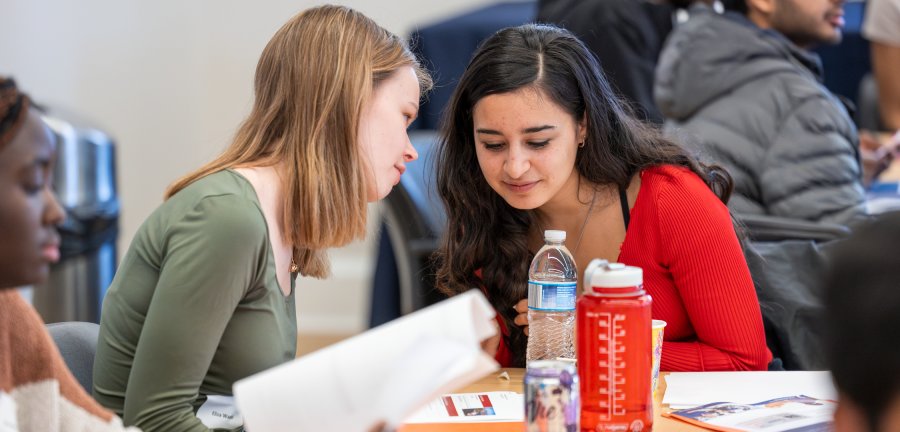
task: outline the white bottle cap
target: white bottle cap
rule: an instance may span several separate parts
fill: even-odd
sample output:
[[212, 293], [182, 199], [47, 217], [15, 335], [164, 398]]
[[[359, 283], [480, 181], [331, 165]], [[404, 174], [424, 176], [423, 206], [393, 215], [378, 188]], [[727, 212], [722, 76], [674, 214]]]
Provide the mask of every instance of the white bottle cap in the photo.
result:
[[585, 270], [584, 275], [583, 281], [586, 281], [583, 288], [586, 294], [591, 292], [590, 282], [592, 281], [594, 273], [601, 268], [605, 268], [609, 265], [609, 261], [604, 259], [595, 258], [590, 262]]
[[615, 297], [616, 296], [631, 296], [637, 294], [643, 294], [643, 272], [641, 268], [637, 267], [629, 266], [619, 263], [610, 263], [605, 266], [599, 266], [594, 270], [590, 280], [590, 285], [584, 288], [586, 293]]
[[564, 241], [566, 238], [566, 231], [560, 230], [544, 230], [544, 237], [545, 241]]

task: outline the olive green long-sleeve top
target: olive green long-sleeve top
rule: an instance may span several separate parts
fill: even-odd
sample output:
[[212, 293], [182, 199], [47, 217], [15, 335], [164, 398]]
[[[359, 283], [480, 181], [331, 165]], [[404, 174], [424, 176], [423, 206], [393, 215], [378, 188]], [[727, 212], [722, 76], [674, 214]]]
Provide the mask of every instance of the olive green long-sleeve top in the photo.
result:
[[[207, 396], [231, 396], [233, 382], [294, 358], [296, 349], [296, 318], [293, 281], [290, 295], [284, 296], [277, 280], [274, 259], [266, 222], [252, 185], [235, 171], [225, 170], [198, 180], [169, 199], [155, 211], [139, 229], [104, 299], [93, 377], [93, 395], [103, 405], [120, 415], [126, 424], [138, 426], [146, 432], [198, 432], [211, 430], [197, 416], [197, 411], [207, 400]], [[217, 430], [241, 430], [242, 426], [230, 425]]]

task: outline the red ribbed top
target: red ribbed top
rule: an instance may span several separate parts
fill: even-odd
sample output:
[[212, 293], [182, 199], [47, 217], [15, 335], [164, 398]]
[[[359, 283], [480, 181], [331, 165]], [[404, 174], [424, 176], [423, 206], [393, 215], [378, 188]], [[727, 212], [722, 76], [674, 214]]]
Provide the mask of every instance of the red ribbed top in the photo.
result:
[[[727, 208], [710, 190], [700, 178], [685, 168], [664, 166], [646, 169], [641, 175], [641, 185], [637, 199], [631, 211], [631, 220], [620, 251], [619, 262], [644, 269], [644, 288], [653, 297], [652, 318], [666, 321], [660, 370], [682, 371], [765, 370], [772, 357], [766, 345], [761, 312], [753, 283]], [[498, 360], [507, 367], [510, 357], [506, 346], [500, 346]]]
[[661, 363], [661, 370], [673, 371], [765, 370], [772, 357], [766, 345], [761, 312], [753, 283], [728, 210], [699, 177], [684, 168], [666, 166], [646, 170], [642, 173], [640, 190], [631, 214], [631, 221], [620, 251], [619, 262], [643, 268], [644, 272], [644, 286], [653, 299], [652, 318], [666, 321]]

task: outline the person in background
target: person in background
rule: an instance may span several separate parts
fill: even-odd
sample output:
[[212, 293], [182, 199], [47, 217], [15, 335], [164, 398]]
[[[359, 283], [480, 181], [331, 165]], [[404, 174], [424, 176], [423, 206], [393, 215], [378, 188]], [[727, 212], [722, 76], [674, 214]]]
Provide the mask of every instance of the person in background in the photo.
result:
[[26, 95], [20, 92], [12, 79], [0, 77], [0, 356], [0, 430], [30, 432], [123, 431], [121, 420], [91, 399], [69, 370], [36, 311], [20, 295], [14, 287], [44, 283], [48, 277], [50, 265], [59, 260], [60, 237], [56, 228], [66, 217], [51, 188], [56, 146], [54, 137]]
[[534, 253], [542, 246], [544, 229], [560, 229], [568, 232], [566, 243], [581, 271], [595, 257], [643, 268], [646, 291], [653, 297], [653, 318], [668, 321], [660, 368], [671, 371], [736, 370], [765, 370], [772, 356], [767, 349], [758, 299], [725, 201], [731, 190], [731, 179], [722, 169], [701, 165], [677, 144], [660, 136], [656, 129], [630, 117], [606, 80], [594, 55], [570, 32], [550, 25], [528, 25], [500, 30], [484, 42], [466, 69], [447, 107], [436, 156], [437, 189], [447, 210], [448, 227], [437, 253], [437, 286], [449, 296], [480, 286], [496, 310], [502, 337], [489, 349], [504, 366], [524, 366], [527, 331], [527, 272]]
[[597, 57], [604, 73], [614, 90], [630, 104], [638, 117], [656, 124], [662, 124], [664, 119], [653, 99], [653, 83], [655, 67], [665, 39], [673, 27], [673, 7], [665, 3], [642, 0], [539, 0], [536, 22], [550, 23], [565, 28], [582, 40]]
[[337, 6], [322, 6], [302, 11], [282, 26], [264, 48], [256, 70], [254, 105], [229, 147], [218, 158], [174, 183], [167, 192], [165, 201], [139, 229], [104, 299], [94, 373], [94, 394], [98, 401], [122, 416], [126, 424], [137, 425], [147, 431], [176, 432], [243, 429], [242, 420], [234, 405], [232, 386], [235, 381], [293, 359], [296, 351], [295, 278], [298, 273], [321, 278], [329, 274], [326, 248], [344, 245], [366, 235], [367, 204], [386, 196], [404, 172], [406, 163], [417, 158], [406, 131], [416, 117], [421, 95], [432, 83], [402, 40], [355, 10]]
[[863, 30], [864, 36], [869, 40], [871, 47], [872, 63], [874, 75], [878, 86], [879, 109], [883, 125], [887, 130], [894, 131], [900, 130], [900, 79], [896, 79], [900, 74], [900, 0], [868, 0], [866, 7], [866, 15]]
[[864, 166], [868, 175], [867, 179], [871, 180], [892, 182], [900, 179], [900, 166], [896, 160], [900, 139], [900, 81], [896, 77], [900, 68], [900, 0], [869, 0], [866, 5], [866, 15], [863, 27], [863, 34], [869, 41], [871, 48], [872, 65], [875, 82], [877, 87], [878, 111], [879, 116], [878, 128], [889, 132], [887, 136], [864, 130], [859, 134]]
[[666, 134], [677, 136], [706, 162], [722, 164], [735, 179], [735, 194], [729, 206], [738, 214], [763, 214], [804, 220], [848, 224], [866, 217], [856, 128], [842, 103], [822, 85], [822, 68], [818, 57], [808, 50], [814, 45], [839, 42], [842, 36], [843, 0], [724, 0], [725, 13], [720, 15], [710, 9], [704, 14], [695, 13], [690, 20], [672, 33], [661, 56], [656, 76], [655, 95], [657, 103], [667, 119]]
[[896, 252], [897, 240], [900, 236], [900, 213], [889, 213], [881, 216], [872, 223], [860, 228], [848, 239], [838, 246], [830, 258], [830, 268], [824, 280], [824, 296], [827, 356], [839, 397], [834, 426], [835, 432], [899, 431], [900, 426], [900, 347], [896, 342], [897, 330], [900, 326], [900, 272], [900, 256]]
[[675, 25], [675, 13], [680, 9], [686, 9], [694, 3], [712, 5], [715, 0], [539, 0], [536, 22], [550, 23], [565, 28], [582, 40], [597, 57], [603, 70], [613, 89], [628, 102], [637, 118], [661, 125], [664, 119], [653, 98], [654, 73], [665, 40]]

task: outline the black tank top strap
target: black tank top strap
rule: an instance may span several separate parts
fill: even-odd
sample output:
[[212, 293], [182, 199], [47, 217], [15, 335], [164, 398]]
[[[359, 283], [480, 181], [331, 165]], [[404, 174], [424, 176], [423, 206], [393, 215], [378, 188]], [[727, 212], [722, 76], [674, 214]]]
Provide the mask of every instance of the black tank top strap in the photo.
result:
[[627, 231], [629, 225], [630, 219], [630, 211], [628, 201], [627, 193], [625, 188], [619, 188], [620, 200], [624, 223], [626, 231]]

